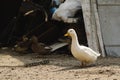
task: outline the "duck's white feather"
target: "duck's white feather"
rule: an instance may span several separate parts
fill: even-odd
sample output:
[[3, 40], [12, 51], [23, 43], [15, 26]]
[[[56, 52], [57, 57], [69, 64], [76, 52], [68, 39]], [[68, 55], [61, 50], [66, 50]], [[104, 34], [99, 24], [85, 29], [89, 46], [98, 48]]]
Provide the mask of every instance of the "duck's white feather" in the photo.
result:
[[92, 62], [96, 61], [97, 57], [101, 55], [97, 53], [90, 48], [83, 46], [76, 46], [76, 47], [73, 45], [72, 44], [71, 51], [74, 57], [83, 62], [85, 61], [86, 62]]
[[98, 56], [99, 56], [101, 55], [90, 48], [85, 46], [83, 46], [79, 44], [77, 35], [74, 29], [69, 29], [67, 33], [71, 36], [72, 40], [71, 49], [71, 51], [74, 57], [82, 62], [89, 63], [95, 62], [96, 61]]

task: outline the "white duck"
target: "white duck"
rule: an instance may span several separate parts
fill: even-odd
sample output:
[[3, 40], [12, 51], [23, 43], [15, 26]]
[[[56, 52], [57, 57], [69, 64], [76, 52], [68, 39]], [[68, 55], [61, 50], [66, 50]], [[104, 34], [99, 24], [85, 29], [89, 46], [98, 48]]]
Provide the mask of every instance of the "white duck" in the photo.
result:
[[63, 36], [70, 36], [72, 38], [71, 49], [72, 55], [77, 59], [81, 61], [81, 66], [86, 66], [88, 64], [92, 63], [96, 61], [98, 56], [100, 56], [100, 54], [94, 51], [90, 48], [85, 46], [83, 46], [79, 44], [77, 35], [74, 29], [69, 29], [68, 32]]

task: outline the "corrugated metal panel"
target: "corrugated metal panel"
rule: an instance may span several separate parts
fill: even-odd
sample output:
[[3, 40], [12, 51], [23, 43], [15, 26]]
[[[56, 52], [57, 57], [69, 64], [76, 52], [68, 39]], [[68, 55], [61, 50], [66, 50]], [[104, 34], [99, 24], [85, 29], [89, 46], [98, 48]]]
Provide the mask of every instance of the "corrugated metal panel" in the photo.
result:
[[106, 51], [108, 54], [106, 55], [116, 57], [120, 57], [120, 47], [114, 47], [116, 46], [112, 47], [113, 46], [109, 47], [105, 47]]
[[113, 5], [111, 4], [115, 5], [113, 4], [119, 5], [120, 4], [120, 0], [97, 0], [99, 5]]
[[[102, 3], [107, 3], [106, 7], [105, 5], [103, 6], [104, 5], [99, 5], [98, 8], [99, 13], [100, 21], [102, 32], [104, 42], [106, 51], [107, 51], [107, 54], [110, 55], [116, 56], [120, 56], [120, 6], [115, 4], [117, 3], [116, 2], [120, 3], [120, 0], [99, 0], [97, 1], [101, 4]], [[113, 4], [111, 7], [111, 3]], [[101, 2], [102, 1], [104, 2]]]

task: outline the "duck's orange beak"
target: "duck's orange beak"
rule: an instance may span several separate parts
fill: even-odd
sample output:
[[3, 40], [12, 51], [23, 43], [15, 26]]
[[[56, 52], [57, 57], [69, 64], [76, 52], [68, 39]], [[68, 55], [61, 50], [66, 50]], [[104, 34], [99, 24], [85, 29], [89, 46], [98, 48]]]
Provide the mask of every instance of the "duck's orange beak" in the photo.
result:
[[65, 33], [67, 34], [64, 34], [64, 36], [70, 36], [69, 33]]

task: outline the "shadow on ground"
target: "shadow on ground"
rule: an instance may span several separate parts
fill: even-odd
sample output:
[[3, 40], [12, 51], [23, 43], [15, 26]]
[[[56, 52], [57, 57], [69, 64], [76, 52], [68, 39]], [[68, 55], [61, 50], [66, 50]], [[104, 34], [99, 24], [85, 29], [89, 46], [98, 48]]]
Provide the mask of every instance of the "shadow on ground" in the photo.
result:
[[[2, 67], [6, 66], [7, 67], [19, 66], [17, 67], [22, 66], [28, 65], [29, 68], [29, 65], [27, 64], [35, 63], [39, 63], [41, 64], [37, 64], [40, 65], [52, 65], [56, 66], [65, 67], [59, 71], [65, 70], [76, 69], [83, 69], [93, 67], [102, 67], [106, 66], [106, 67], [111, 65], [115, 66], [114, 65], [120, 66], [120, 58], [111, 57], [101, 58], [102, 57], [98, 58], [98, 59], [95, 64], [93, 64], [83, 68], [80, 67], [80, 62], [73, 57], [73, 56], [68, 54], [64, 54], [56, 53], [57, 54], [51, 53], [51, 55], [47, 55], [36, 57], [37, 56], [33, 53], [26, 53], [28, 54], [19, 53], [9, 50], [0, 50], [0, 66]], [[47, 61], [47, 63], [43, 64], [45, 63], [41, 63], [40, 62], [43, 62], [41, 61]], [[36, 65], [34, 65], [32, 66], [38, 66]]]

